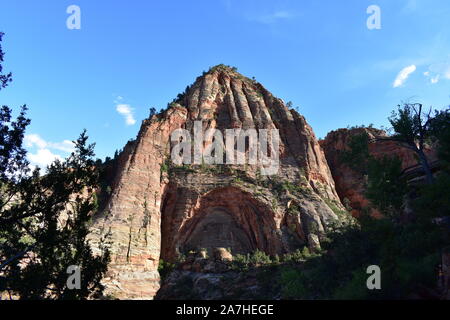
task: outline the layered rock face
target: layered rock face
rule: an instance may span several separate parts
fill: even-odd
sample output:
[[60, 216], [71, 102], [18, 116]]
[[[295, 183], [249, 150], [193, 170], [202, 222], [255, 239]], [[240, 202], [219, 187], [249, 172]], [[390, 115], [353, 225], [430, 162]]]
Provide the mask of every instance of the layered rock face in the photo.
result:
[[[359, 173], [351, 169], [341, 161], [340, 156], [343, 150], [347, 150], [352, 137], [366, 133], [371, 141], [376, 137], [387, 137], [386, 133], [381, 130], [373, 128], [355, 128], [353, 129], [340, 129], [329, 133], [324, 140], [320, 140], [320, 144], [324, 151], [333, 176], [340, 199], [345, 203], [344, 199], [348, 199], [349, 204], [352, 209], [352, 215], [358, 217], [364, 209], [370, 207], [369, 200], [365, 197], [366, 187], [366, 178]], [[395, 156], [402, 160], [402, 168], [405, 169], [412, 167], [417, 166], [418, 162], [416, 155], [413, 151], [405, 148], [399, 147], [398, 143], [393, 141], [377, 141], [369, 144], [369, 154], [377, 158], [381, 158], [385, 156], [393, 157]], [[430, 160], [435, 160], [436, 156], [430, 148], [426, 152]], [[378, 216], [379, 212], [372, 208], [370, 209], [371, 215]]]
[[[173, 261], [187, 252], [203, 249], [211, 253], [216, 248], [227, 248], [232, 254], [253, 252], [258, 249], [271, 255], [282, 254], [306, 246], [313, 250], [317, 249], [330, 223], [342, 223], [348, 218], [339, 199], [325, 156], [311, 128], [303, 117], [296, 112], [287, 108], [282, 100], [275, 97], [260, 84], [241, 75], [232, 69], [224, 66], [216, 66], [199, 78], [163, 112], [143, 122], [136, 141], [129, 144], [119, 158], [119, 169], [106, 210], [95, 219], [92, 242], [97, 245], [101, 237], [108, 234], [111, 245], [112, 259], [108, 275], [104, 280], [107, 287], [106, 293], [118, 298], [151, 299], [159, 288], [158, 261]], [[231, 165], [173, 165], [170, 158], [172, 147], [170, 139], [172, 131], [180, 128], [192, 131], [195, 121], [201, 121], [203, 131], [214, 128], [222, 131], [231, 128], [252, 129], [278, 129], [280, 137], [279, 150], [279, 169], [276, 175], [262, 176], [259, 164]]]

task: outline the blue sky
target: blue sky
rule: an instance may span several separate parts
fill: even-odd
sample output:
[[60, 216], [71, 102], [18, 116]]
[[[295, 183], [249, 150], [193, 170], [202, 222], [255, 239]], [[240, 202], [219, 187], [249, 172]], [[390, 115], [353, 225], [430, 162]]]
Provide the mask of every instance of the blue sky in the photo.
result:
[[[400, 101], [413, 100], [439, 108], [448, 107], [450, 99], [450, 2], [446, 0], [335, 0], [272, 1], [198, 0], [185, 1], [59, 0], [2, 0], [0, 7], [0, 31], [4, 31], [5, 70], [14, 72], [14, 83], [0, 93], [0, 103], [16, 108], [25, 102], [30, 108], [31, 125], [28, 130], [27, 143], [31, 160], [36, 164], [44, 164], [56, 156], [65, 157], [70, 149], [70, 143], [85, 127], [96, 145], [97, 157], [111, 155], [137, 134], [141, 121], [146, 118], [150, 107], [162, 108], [206, 69], [220, 63], [236, 66], [245, 76], [253, 76], [275, 95], [297, 106], [320, 138], [333, 129], [361, 124], [388, 125], [386, 118]], [[81, 30], [70, 30], [66, 27], [67, 7], [74, 4], [81, 8]], [[381, 10], [381, 30], [369, 30], [366, 25], [368, 5], [378, 5]]]

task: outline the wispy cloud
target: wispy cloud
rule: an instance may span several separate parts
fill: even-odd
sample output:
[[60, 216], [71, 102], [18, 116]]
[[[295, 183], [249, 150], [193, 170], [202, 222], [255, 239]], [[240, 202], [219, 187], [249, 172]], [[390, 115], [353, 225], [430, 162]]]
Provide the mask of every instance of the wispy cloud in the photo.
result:
[[132, 105], [126, 104], [124, 102], [124, 98], [121, 96], [117, 96], [114, 102], [116, 105], [116, 111], [124, 117], [126, 125], [131, 126], [129, 125], [134, 125], [136, 122], [133, 112], [135, 110], [130, 106]]
[[436, 76], [431, 78], [430, 81], [433, 85], [434, 84], [438, 83], [440, 79], [440, 75], [438, 75]]
[[135, 118], [134, 120], [133, 110], [130, 105], [126, 104], [120, 104], [116, 105], [116, 111], [124, 117], [126, 125], [134, 125], [136, 122]]
[[402, 12], [405, 13], [410, 13], [416, 11], [418, 7], [418, 1], [416, 0], [407, 0], [406, 3], [402, 9]]
[[271, 24], [284, 20], [288, 20], [294, 18], [295, 16], [293, 13], [286, 10], [279, 10], [268, 14], [252, 15], [247, 17], [248, 20], [265, 24]]
[[69, 153], [74, 151], [74, 144], [72, 141], [68, 140], [64, 140], [61, 142], [48, 142], [46, 141], [37, 134], [28, 134], [30, 135], [25, 135], [24, 140], [26, 148], [27, 147], [32, 147], [36, 146], [37, 148], [42, 149], [46, 148], [53, 149]]
[[68, 140], [64, 140], [61, 142], [49, 142], [43, 139], [40, 135], [36, 134], [28, 134], [30, 135], [25, 135], [24, 140], [25, 147], [30, 148], [36, 148], [37, 151], [28, 153], [28, 158], [31, 164], [31, 168], [38, 166], [44, 168], [46, 167], [56, 160], [63, 160], [62, 156], [54, 152], [58, 151], [61, 152], [69, 153], [74, 151], [74, 143]]
[[32, 167], [38, 166], [42, 168], [45, 168], [56, 160], [63, 160], [63, 158], [59, 155], [53, 153], [48, 149], [38, 149], [36, 153], [30, 153], [28, 154], [28, 158], [32, 165]]
[[396, 88], [402, 86], [406, 81], [411, 74], [417, 70], [415, 69], [417, 69], [415, 65], [410, 65], [410, 66], [403, 68], [398, 74], [393, 84], [393, 87]]
[[433, 64], [429, 66], [428, 71], [424, 72], [425, 78], [426, 76], [429, 80], [431, 84], [437, 84], [440, 80], [444, 79], [446, 80], [450, 80], [450, 60], [449, 62], [445, 62]]

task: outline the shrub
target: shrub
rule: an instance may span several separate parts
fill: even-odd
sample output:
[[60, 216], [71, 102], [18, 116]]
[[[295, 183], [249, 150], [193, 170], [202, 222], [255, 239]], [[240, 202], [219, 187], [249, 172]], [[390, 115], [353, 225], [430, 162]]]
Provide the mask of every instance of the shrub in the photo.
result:
[[305, 260], [301, 250], [299, 249], [297, 249], [297, 250], [291, 253], [285, 254], [283, 257], [283, 262], [290, 263], [300, 263], [304, 261]]
[[[251, 268], [265, 266], [270, 265], [275, 262], [272, 261], [270, 256], [259, 250], [257, 250], [251, 254], [241, 255], [243, 254], [236, 254], [233, 258], [233, 260], [231, 268], [234, 270], [247, 271]], [[279, 256], [278, 261], [279, 263]]]
[[158, 271], [160, 275], [162, 281], [164, 281], [167, 276], [175, 269], [175, 264], [169, 263], [171, 262], [166, 262], [162, 259], [160, 259], [158, 267]]
[[339, 208], [335, 201], [332, 200], [327, 198], [324, 198], [325, 203], [326, 203], [331, 210], [337, 215], [344, 215], [348, 213], [346, 210], [343, 210]]

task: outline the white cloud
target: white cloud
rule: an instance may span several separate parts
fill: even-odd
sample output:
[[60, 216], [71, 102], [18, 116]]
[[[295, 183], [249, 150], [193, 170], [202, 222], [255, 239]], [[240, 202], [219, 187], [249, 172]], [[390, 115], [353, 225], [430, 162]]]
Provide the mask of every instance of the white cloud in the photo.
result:
[[114, 101], [115, 104], [119, 104], [122, 103], [123, 99], [124, 99], [123, 97], [119, 95], [119, 96], [116, 97]]
[[34, 153], [28, 153], [28, 158], [32, 164], [31, 168], [36, 167], [33, 165], [37, 165], [43, 168], [45, 168], [56, 160], [63, 160], [63, 159], [60, 155], [54, 154], [49, 150], [47, 149], [38, 149], [37, 153], [33, 154]]
[[38, 134], [32, 134], [28, 135], [25, 135], [24, 140], [26, 147], [32, 147], [35, 145], [39, 148], [44, 148], [47, 146], [47, 142], [42, 139]]
[[435, 84], [439, 82], [440, 76], [438, 75], [432, 78], [430, 79], [432, 80], [430, 80], [432, 84]]
[[448, 80], [450, 80], [450, 62], [443, 62], [445, 63], [440, 63], [434, 64], [429, 67], [430, 72], [441, 76], [442, 77]]
[[428, 70], [424, 74], [430, 81], [430, 83], [435, 84], [439, 82], [439, 81], [443, 79], [450, 80], [450, 62], [445, 62], [443, 63], [437, 63], [430, 65]]
[[402, 86], [411, 74], [416, 71], [416, 67], [415, 65], [411, 65], [411, 66], [406, 67], [399, 72], [393, 84], [393, 87], [396, 88]]
[[63, 140], [62, 142], [56, 143], [49, 143], [49, 146], [52, 148], [69, 153], [73, 152], [75, 148], [75, 146], [73, 142], [69, 140]]
[[53, 149], [65, 152], [70, 153], [74, 151], [74, 144], [73, 142], [68, 140], [64, 140], [61, 142], [53, 143], [55, 142], [48, 142], [43, 139], [37, 134], [29, 134], [24, 137], [25, 146], [29, 148], [36, 146], [37, 148], [42, 149], [46, 148]]
[[134, 125], [136, 122], [135, 118], [134, 120], [133, 110], [130, 105], [126, 104], [117, 104], [116, 107], [116, 111], [123, 116], [127, 125]]
[[73, 142], [68, 140], [64, 140], [61, 142], [49, 142], [44, 140], [40, 135], [36, 134], [30, 134], [24, 136], [24, 143], [26, 148], [36, 148], [37, 150], [35, 153], [31, 152], [28, 153], [28, 159], [30, 162], [30, 168], [32, 169], [38, 166], [42, 168], [45, 168], [57, 159], [63, 160], [62, 156], [53, 151], [58, 151], [66, 153], [70, 153], [74, 151], [75, 146]]

